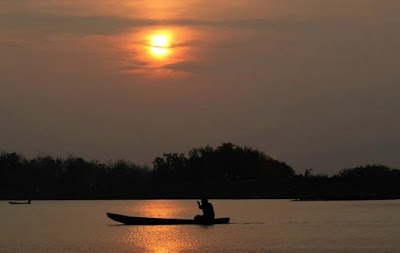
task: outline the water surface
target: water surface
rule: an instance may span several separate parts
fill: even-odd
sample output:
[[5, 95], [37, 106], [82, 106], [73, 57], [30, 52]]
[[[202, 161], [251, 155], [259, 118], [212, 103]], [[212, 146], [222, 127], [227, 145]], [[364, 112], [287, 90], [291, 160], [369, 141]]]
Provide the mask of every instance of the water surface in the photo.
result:
[[221, 252], [363, 252], [395, 252], [400, 250], [400, 200], [374, 201], [292, 202], [288, 200], [210, 200], [214, 205], [217, 217], [231, 217], [231, 224], [210, 226], [190, 225], [166, 226], [128, 226], [120, 225], [106, 217], [106, 212], [112, 212], [135, 216], [174, 218], [190, 218], [199, 213], [195, 200], [116, 200], [114, 201], [34, 201], [32, 205], [11, 205], [4, 201], [0, 202], [0, 234], [0, 252], [165, 252], [202, 252], [206, 251]]

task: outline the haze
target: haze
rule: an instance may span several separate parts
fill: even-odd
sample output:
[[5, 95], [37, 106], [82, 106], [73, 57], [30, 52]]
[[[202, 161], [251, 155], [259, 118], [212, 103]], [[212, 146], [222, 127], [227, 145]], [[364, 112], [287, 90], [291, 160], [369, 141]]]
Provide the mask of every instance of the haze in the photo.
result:
[[[47, 154], [58, 156], [72, 154], [98, 160], [124, 159], [143, 164], [150, 164], [155, 157], [167, 152], [186, 152], [193, 148], [207, 145], [216, 146], [225, 141], [256, 148], [292, 166], [298, 173], [310, 168], [320, 173], [332, 173], [344, 168], [372, 163], [382, 164], [396, 168], [400, 167], [399, 147], [400, 143], [399, 57], [400, 53], [400, 2], [396, 0], [339, 0], [331, 1], [309, 0], [287, 1], [278, 0], [232, 1], [219, 0], [167, 1], [141, 1], [109, 0], [84, 1], [2, 0], [0, 6], [0, 148], [28, 155]], [[152, 36], [162, 36], [152, 42], [148, 40]]]

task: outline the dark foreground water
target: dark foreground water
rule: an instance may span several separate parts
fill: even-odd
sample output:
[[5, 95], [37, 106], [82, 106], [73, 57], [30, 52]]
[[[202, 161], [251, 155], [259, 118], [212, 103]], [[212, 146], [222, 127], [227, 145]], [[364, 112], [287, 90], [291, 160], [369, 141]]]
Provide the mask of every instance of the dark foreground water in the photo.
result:
[[375, 252], [400, 252], [400, 200], [377, 201], [292, 202], [288, 200], [210, 200], [214, 205], [217, 217], [231, 217], [232, 224], [208, 226], [191, 225], [169, 226], [129, 226], [119, 225], [106, 217], [106, 211], [136, 216], [175, 218], [190, 218], [199, 213], [195, 200], [148, 200], [144, 201], [128, 200], [116, 200], [114, 201], [34, 201], [32, 205], [11, 205], [6, 201], [0, 201], [0, 252], [211, 252]]

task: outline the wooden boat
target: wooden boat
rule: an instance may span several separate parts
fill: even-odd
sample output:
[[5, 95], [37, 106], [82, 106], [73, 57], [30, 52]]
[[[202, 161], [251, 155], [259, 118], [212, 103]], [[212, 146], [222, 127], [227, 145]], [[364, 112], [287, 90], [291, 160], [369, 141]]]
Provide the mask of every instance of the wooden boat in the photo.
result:
[[9, 201], [9, 204], [31, 204], [30, 200], [29, 202], [17, 202]]
[[136, 217], [120, 215], [120, 214], [107, 213], [107, 216], [111, 219], [115, 221], [120, 222], [126, 225], [187, 225], [191, 224], [206, 225], [221, 224], [225, 224], [229, 223], [230, 218], [219, 218], [215, 219], [210, 223], [206, 223], [192, 219], [172, 219], [156, 218]]

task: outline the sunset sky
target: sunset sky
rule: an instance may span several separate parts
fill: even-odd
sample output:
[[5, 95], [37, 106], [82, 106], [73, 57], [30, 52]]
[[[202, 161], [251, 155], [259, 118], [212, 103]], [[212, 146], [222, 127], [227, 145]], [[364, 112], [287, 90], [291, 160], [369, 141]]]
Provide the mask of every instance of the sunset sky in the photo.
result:
[[152, 160], [166, 152], [186, 152], [192, 148], [231, 142], [256, 148], [277, 159], [288, 163], [299, 173], [310, 167], [320, 173], [334, 173], [344, 168], [373, 163], [400, 169], [400, 0], [338, 0], [332, 1], [310, 0], [254, 0], [250, 1], [202, 0], [179, 1], [175, 0], [89, 0], [81, 1], [59, 0], [0, 0], [0, 149], [18, 152], [25, 155], [49, 154], [55, 156], [75, 155], [98, 160], [125, 159], [141, 164], [151, 165]]

